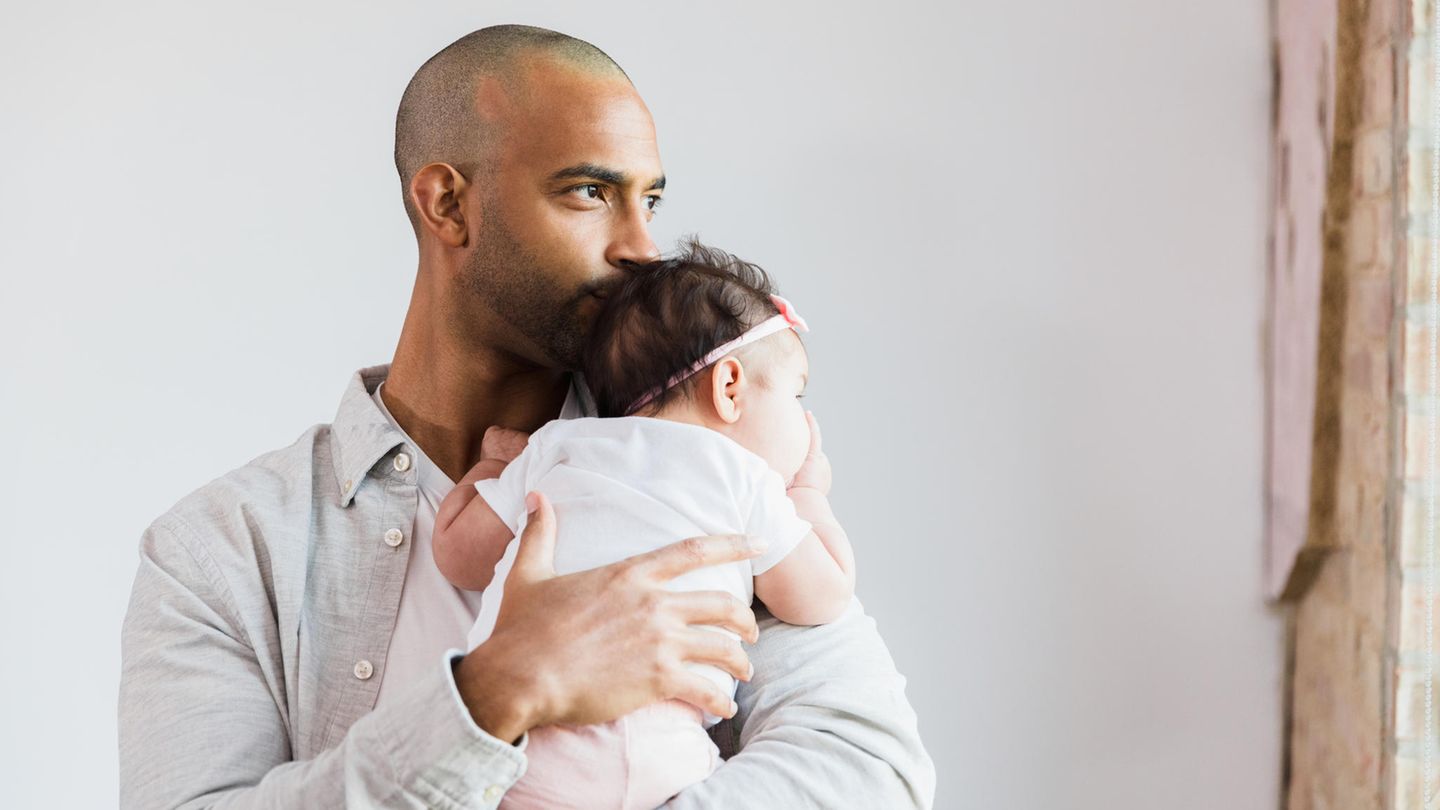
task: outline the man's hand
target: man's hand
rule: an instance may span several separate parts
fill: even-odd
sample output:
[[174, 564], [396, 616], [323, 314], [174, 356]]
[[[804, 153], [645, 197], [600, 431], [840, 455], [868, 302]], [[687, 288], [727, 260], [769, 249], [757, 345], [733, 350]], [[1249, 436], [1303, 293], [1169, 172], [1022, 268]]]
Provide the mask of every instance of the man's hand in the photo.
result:
[[481, 459], [495, 459], [507, 464], [515, 459], [527, 446], [530, 434], [520, 431], [491, 425], [486, 431], [482, 438]]
[[832, 483], [832, 469], [827, 456], [823, 453], [820, 428], [812, 412], [807, 411], [806, 416], [810, 431], [810, 443], [806, 458], [788, 488], [805, 487], [817, 490], [823, 495], [829, 495]]
[[697, 537], [596, 569], [557, 577], [554, 570], [555, 517], [548, 499], [534, 492], [527, 499], [530, 515], [505, 587], [503, 602], [490, 638], [462, 659], [456, 669], [457, 686], [478, 725], [497, 738], [511, 743], [532, 727], [560, 723], [579, 725], [609, 721], [647, 704], [672, 697], [687, 701], [718, 717], [731, 717], [736, 709], [728, 694], [706, 678], [685, 668], [686, 663], [710, 663], [744, 681], [752, 675], [749, 661], [738, 640], [698, 625], [722, 626], [754, 644], [759, 634], [751, 608], [725, 592], [669, 592], [664, 583], [682, 574], [703, 567], [753, 558], [765, 550], [742, 536]]

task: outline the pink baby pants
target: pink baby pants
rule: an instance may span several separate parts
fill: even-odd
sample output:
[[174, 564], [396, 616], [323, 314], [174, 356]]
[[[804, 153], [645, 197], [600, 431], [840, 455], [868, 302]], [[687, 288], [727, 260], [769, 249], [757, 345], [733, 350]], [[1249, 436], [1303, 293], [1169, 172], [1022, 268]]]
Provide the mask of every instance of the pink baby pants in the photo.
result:
[[651, 704], [609, 723], [585, 726], [547, 726], [530, 730], [526, 751], [527, 771], [501, 800], [500, 810], [653, 810], [686, 787], [707, 778], [720, 763], [719, 751], [704, 730], [702, 712], [689, 703], [673, 700]]

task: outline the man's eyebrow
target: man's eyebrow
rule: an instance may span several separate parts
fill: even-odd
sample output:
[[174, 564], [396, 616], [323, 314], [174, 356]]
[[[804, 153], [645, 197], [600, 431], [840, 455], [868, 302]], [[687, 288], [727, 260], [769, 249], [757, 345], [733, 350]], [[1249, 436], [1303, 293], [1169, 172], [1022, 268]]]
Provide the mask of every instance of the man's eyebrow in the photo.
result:
[[[629, 181], [629, 177], [624, 172], [591, 163], [581, 163], [555, 171], [549, 178], [553, 181], [560, 181], [582, 179], [588, 179], [595, 180], [616, 186], [625, 186]], [[666, 183], [666, 178], [662, 175], [650, 184], [649, 190], [664, 190]]]

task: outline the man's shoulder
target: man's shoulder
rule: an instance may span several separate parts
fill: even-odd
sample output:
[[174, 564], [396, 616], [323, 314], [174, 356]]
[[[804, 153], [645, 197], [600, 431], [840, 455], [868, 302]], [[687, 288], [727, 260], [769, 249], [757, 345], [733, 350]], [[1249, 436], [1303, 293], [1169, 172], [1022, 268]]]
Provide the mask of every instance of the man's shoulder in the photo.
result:
[[294, 517], [308, 515], [316, 490], [316, 481], [334, 478], [330, 457], [331, 425], [317, 424], [306, 430], [291, 444], [265, 453], [201, 486], [183, 497], [154, 521], [151, 527], [186, 541], [253, 533], [259, 530], [289, 523]]
[[318, 425], [305, 431], [292, 444], [259, 456], [186, 494], [143, 532], [139, 544], [141, 564], [126, 624], [156, 622], [158, 613], [181, 608], [151, 603], [154, 594], [182, 600], [193, 617], [216, 625], [254, 649], [278, 650], [276, 634], [284, 621], [294, 628], [294, 607], [303, 600], [307, 561], [317, 521], [313, 519], [312, 499], [318, 491], [316, 481], [333, 489], [333, 465], [329, 459], [329, 425]]

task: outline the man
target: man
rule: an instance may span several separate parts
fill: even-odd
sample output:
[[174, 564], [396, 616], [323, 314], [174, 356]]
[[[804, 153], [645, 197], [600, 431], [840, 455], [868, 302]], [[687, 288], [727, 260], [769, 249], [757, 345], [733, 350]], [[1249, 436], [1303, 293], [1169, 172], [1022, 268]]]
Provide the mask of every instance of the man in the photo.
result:
[[[438, 499], [482, 457], [512, 458], [528, 433], [551, 419], [587, 413], [586, 392], [572, 376], [589, 319], [609, 285], [659, 254], [647, 231], [665, 184], [649, 112], [619, 66], [590, 44], [544, 29], [500, 25], [465, 36], [422, 65], [402, 97], [394, 153], [420, 254], [415, 289], [392, 364], [356, 373], [333, 421], [190, 494], [147, 530], [123, 636], [120, 718], [121, 800], [128, 807], [494, 807], [524, 771], [526, 731], [545, 724], [605, 722], [653, 701], [675, 696], [731, 720], [713, 732], [729, 759], [711, 777], [672, 800], [672, 807], [929, 806], [934, 774], [889, 655], [857, 603], [836, 623], [811, 629], [785, 626], [722, 593], [668, 593], [665, 581], [696, 567], [747, 558], [759, 553], [744, 537], [678, 538], [674, 546], [593, 571], [553, 575], [554, 516], [539, 498], [507, 585], [504, 607], [489, 640], [465, 656], [456, 652], [476, 614], [478, 595], [454, 589], [438, 573], [428, 548]], [[735, 703], [683, 665], [710, 662], [743, 679]], [[729, 627], [752, 644], [748, 656], [741, 644], [696, 625]]]

